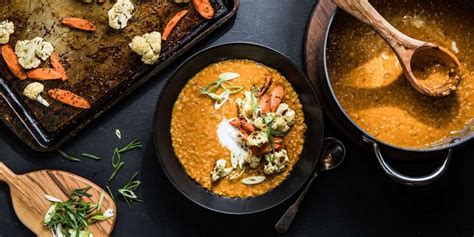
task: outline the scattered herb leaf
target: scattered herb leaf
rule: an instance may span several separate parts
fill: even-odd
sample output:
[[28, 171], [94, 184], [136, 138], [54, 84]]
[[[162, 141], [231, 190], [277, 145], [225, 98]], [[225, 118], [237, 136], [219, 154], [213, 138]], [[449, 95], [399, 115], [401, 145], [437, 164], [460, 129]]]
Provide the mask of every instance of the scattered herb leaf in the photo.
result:
[[115, 132], [116, 135], [119, 140], [122, 138], [121, 131], [118, 129], [116, 129]]
[[112, 165], [114, 169], [114, 170], [108, 180], [108, 182], [112, 181], [116, 175], [125, 163], [124, 161], [121, 161], [121, 154], [122, 154], [129, 151], [134, 149], [141, 148], [142, 144], [135, 139], [133, 141], [122, 148], [115, 148], [114, 151], [112, 158]]
[[137, 180], [135, 180], [138, 174], [138, 170], [131, 178], [129, 182], [122, 188], [121, 187], [118, 191], [120, 195], [121, 193], [122, 198], [126, 201], [129, 206], [133, 205], [132, 204], [132, 202], [137, 201], [141, 202], [141, 201], [135, 193], [135, 192], [141, 184], [141, 181]]
[[59, 149], [57, 150], [60, 155], [64, 158], [71, 161], [77, 162], [82, 161], [79, 158], [72, 156]]
[[91, 159], [96, 160], [101, 160], [101, 157], [91, 154], [87, 153], [82, 153], [81, 156]]
[[107, 184], [106, 188], [109, 194], [114, 202], [115, 203], [116, 203], [115, 196], [109, 186]]

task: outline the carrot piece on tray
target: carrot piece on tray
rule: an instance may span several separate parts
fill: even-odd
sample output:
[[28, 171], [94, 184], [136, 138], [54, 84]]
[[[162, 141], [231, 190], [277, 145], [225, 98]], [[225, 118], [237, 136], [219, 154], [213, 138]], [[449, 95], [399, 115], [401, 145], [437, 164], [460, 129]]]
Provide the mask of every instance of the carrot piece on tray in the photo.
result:
[[19, 63], [18, 64], [18, 59], [13, 49], [10, 45], [6, 44], [2, 46], [2, 56], [11, 72], [18, 78], [21, 80], [23, 80], [27, 79], [27, 75], [23, 70], [23, 69]]
[[61, 79], [62, 75], [60, 72], [55, 69], [51, 68], [37, 68], [29, 71], [27, 71], [27, 74], [28, 78], [39, 80], [52, 80]]
[[171, 19], [167, 24], [163, 32], [162, 38], [163, 40], [167, 40], [168, 37], [177, 24], [188, 12], [188, 10], [181, 10], [174, 16]]
[[60, 102], [77, 108], [88, 109], [90, 108], [90, 103], [85, 99], [69, 91], [61, 89], [50, 89], [48, 92], [49, 96], [54, 99]]
[[68, 18], [63, 18], [61, 22], [65, 25], [74, 28], [87, 31], [96, 31], [97, 28], [96, 27], [93, 22], [84, 19], [71, 17], [66, 17]]
[[208, 0], [193, 0], [193, 4], [195, 8], [199, 13], [201, 16], [207, 19], [212, 19], [214, 15], [214, 9], [210, 3], [210, 1]]
[[51, 55], [51, 63], [55, 70], [56, 69], [61, 75], [61, 78], [64, 82], [65, 81], [68, 79], [66, 73], [66, 72], [56, 53], [53, 52]]

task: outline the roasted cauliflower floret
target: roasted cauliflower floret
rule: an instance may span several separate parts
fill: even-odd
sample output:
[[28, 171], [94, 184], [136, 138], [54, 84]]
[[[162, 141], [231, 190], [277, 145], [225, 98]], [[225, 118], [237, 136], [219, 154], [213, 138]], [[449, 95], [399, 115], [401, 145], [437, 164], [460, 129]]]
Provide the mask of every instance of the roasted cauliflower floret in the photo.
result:
[[222, 159], [220, 159], [216, 161], [214, 169], [211, 172], [211, 178], [212, 182], [215, 182], [222, 178], [223, 178], [228, 175], [232, 172], [233, 168], [226, 168], [226, 164], [227, 164], [226, 160]]
[[245, 162], [250, 165], [248, 166], [253, 169], [257, 168], [259, 166], [261, 159], [259, 156], [251, 155], [253, 154], [247, 154], [249, 155], [245, 157]]
[[276, 117], [275, 117], [271, 126], [272, 130], [283, 133], [289, 132], [288, 131], [290, 128], [287, 123], [283, 116], [278, 116]]
[[14, 25], [13, 23], [6, 20], [4, 21], [0, 22], [0, 44], [7, 44], [9, 41], [10, 35], [14, 33]]
[[161, 50], [161, 34], [158, 32], [150, 32], [152, 33], [147, 33], [142, 36], [135, 36], [129, 46], [133, 51], [142, 56], [142, 61], [146, 64], [153, 64], [157, 62], [159, 58]]
[[134, 7], [133, 3], [129, 0], [118, 0], [108, 12], [109, 24], [109, 26], [113, 28], [114, 29], [122, 29], [126, 27], [129, 19], [132, 17], [132, 12], [134, 11]]
[[288, 126], [292, 126], [295, 122], [295, 111], [290, 108], [289, 108], [288, 104], [284, 103], [281, 103], [277, 109], [276, 114], [280, 115], [284, 118], [288, 125]]
[[265, 144], [269, 142], [269, 140], [267, 134], [261, 131], [256, 131], [252, 133], [251, 133], [247, 139], [246, 144], [247, 142], [247, 146], [252, 146], [261, 147]]
[[251, 119], [253, 116], [254, 111], [258, 105], [257, 99], [253, 94], [251, 91], [245, 91], [244, 96], [245, 94], [245, 99], [238, 98], [236, 101], [237, 104], [239, 109], [239, 116], [244, 118]]
[[44, 91], [44, 87], [41, 83], [37, 82], [33, 82], [33, 83], [28, 84], [25, 88], [23, 92], [23, 96], [24, 95], [30, 99], [33, 100], [35, 100], [47, 107], [49, 107], [50, 104], [43, 98], [41, 97], [41, 93], [45, 92]]
[[253, 125], [260, 130], [266, 130], [268, 126], [267, 125], [265, 122], [264, 118], [262, 117], [258, 117], [253, 121]]
[[267, 163], [264, 167], [264, 173], [268, 175], [274, 174], [277, 173], [284, 171], [288, 164], [289, 160], [289, 158], [286, 150], [283, 149], [274, 153], [270, 153], [264, 156], [267, 162]]
[[46, 41], [40, 37], [36, 37], [35, 39], [29, 40], [17, 41], [15, 48], [15, 52], [18, 57], [18, 61], [21, 66], [25, 69], [29, 69], [36, 68], [41, 64], [41, 60], [47, 60], [50, 56], [54, 50], [54, 48], [52, 44]]

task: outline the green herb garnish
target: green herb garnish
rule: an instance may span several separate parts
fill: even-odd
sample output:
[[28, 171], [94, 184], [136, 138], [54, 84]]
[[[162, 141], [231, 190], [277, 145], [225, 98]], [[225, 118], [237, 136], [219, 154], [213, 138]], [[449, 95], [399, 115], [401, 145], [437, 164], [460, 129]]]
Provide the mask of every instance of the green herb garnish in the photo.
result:
[[114, 178], [120, 169], [121, 169], [125, 162], [121, 160], [120, 152], [119, 152], [118, 148], [115, 148], [112, 158], [112, 165], [114, 169], [113, 172], [109, 178], [108, 181], [109, 182]]
[[88, 230], [88, 226], [96, 222], [106, 220], [113, 216], [111, 208], [104, 213], [100, 211], [104, 197], [104, 193], [102, 193], [98, 205], [84, 201], [82, 197], [91, 197], [93, 196], [87, 192], [92, 187], [85, 187], [85, 188], [73, 190], [73, 191], [68, 200], [64, 202], [53, 202], [47, 213], [45, 215], [43, 223], [46, 227], [52, 230], [54, 236], [65, 236], [69, 237], [84, 236], [91, 236], [91, 234]]
[[141, 184], [141, 181], [135, 179], [138, 174], [138, 172], [135, 172], [135, 173], [131, 178], [129, 182], [122, 188], [118, 190], [119, 194], [121, 194], [122, 198], [126, 201], [129, 206], [131, 206], [132, 202], [137, 201], [141, 202], [141, 201], [135, 193], [135, 192]]
[[57, 150], [60, 155], [64, 158], [71, 161], [77, 162], [82, 161], [79, 158], [72, 156], [59, 149]]
[[[218, 109], [226, 102], [230, 95], [237, 93], [243, 90], [245, 88], [242, 86], [236, 86], [228, 81], [238, 78], [240, 75], [236, 73], [226, 72], [228, 73], [223, 73], [219, 75], [218, 80], [209, 84], [203, 88], [202, 88], [200, 94], [210, 96], [215, 102], [214, 106], [216, 110]], [[215, 93], [222, 87], [223, 92], [219, 94]]]
[[109, 194], [114, 202], [115, 204], [116, 202], [115, 197], [112, 191], [108, 185], [107, 184], [106, 188]]
[[122, 154], [131, 150], [136, 149], [142, 147], [142, 144], [135, 139], [133, 141], [122, 148], [115, 148], [114, 151], [112, 158], [112, 165], [114, 169], [114, 170], [108, 180], [108, 182], [109, 182], [114, 179], [114, 178], [119, 171], [121, 169], [125, 162], [121, 160], [121, 154]]
[[134, 140], [133, 141], [117, 151], [121, 154], [126, 152], [137, 148], [141, 148], [142, 146], [141, 142], [138, 142], [137, 139]]
[[272, 154], [269, 157], [269, 161], [270, 163], [273, 162], [275, 155], [275, 149], [274, 138], [273, 133], [275, 132], [272, 128], [273, 120], [274, 120], [272, 116], [271, 119], [264, 118], [264, 122], [265, 121], [267, 125], [266, 134], [269, 140], [269, 144], [270, 144], [272, 150]]
[[81, 156], [91, 159], [96, 160], [101, 160], [101, 157], [91, 154], [87, 153], [82, 153]]

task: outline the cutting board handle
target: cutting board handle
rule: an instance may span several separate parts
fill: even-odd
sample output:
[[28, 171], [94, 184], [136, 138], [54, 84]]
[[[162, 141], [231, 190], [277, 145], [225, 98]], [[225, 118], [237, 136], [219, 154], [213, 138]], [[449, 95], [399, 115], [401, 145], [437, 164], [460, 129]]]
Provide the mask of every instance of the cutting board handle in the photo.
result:
[[11, 171], [3, 162], [0, 162], [0, 181], [4, 182], [8, 184], [10, 184], [16, 176], [16, 174]]

